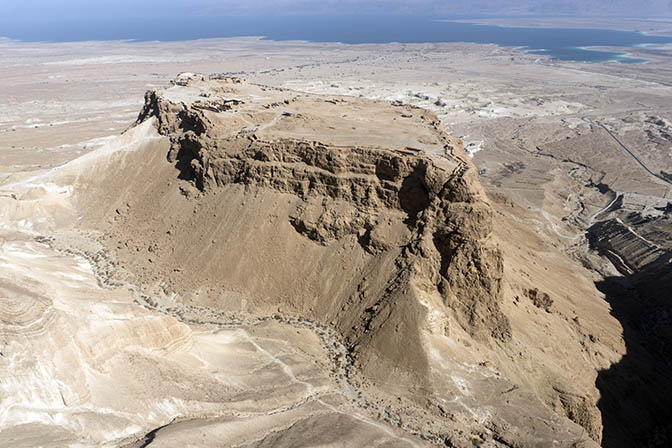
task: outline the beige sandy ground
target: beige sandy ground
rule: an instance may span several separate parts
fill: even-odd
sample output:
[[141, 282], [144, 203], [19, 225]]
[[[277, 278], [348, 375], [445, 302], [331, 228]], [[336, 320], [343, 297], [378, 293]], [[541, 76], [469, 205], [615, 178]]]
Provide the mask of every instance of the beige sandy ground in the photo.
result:
[[[652, 172], [672, 171], [669, 139], [663, 136], [671, 125], [667, 57], [650, 54], [654, 62], [642, 67], [550, 63], [503, 48], [468, 45], [424, 45], [346, 46], [334, 44], [274, 43], [243, 39], [168, 43], [21, 44], [2, 41], [0, 135], [3, 302], [3, 378], [3, 404], [1, 440], [30, 447], [49, 439], [55, 447], [78, 441], [84, 445], [119, 444], [177, 419], [174, 424], [152, 436], [157, 446], [200, 445], [299, 446], [299, 441], [336, 446], [404, 446], [424, 443], [393, 428], [375, 412], [358, 409], [339, 378], [333, 350], [325, 350], [322, 326], [313, 322], [232, 321], [226, 310], [180, 310], [184, 304], [213, 305], [207, 299], [147, 298], [128, 288], [109, 289], [91, 270], [84, 254], [100, 269], [100, 248], [62, 231], [83, 218], [70, 196], [87, 184], [72, 179], [95, 177], [94, 166], [105, 166], [105, 176], [116, 163], [160, 160], [134, 153], [138, 137], [146, 147], [168, 152], [160, 137], [144, 127], [113, 141], [137, 116], [145, 89], [163, 85], [179, 71], [235, 73], [260, 82], [311, 92], [401, 101], [434, 110], [450, 134], [463, 137], [488, 191], [495, 193], [493, 238], [505, 255], [502, 309], [511, 322], [514, 338], [506, 347], [479, 343], [452, 321], [450, 338], [444, 334], [447, 319], [429, 309], [421, 333], [435, 376], [434, 387], [466, 406], [457, 419], [484, 424], [492, 409], [551, 409], [573, 430], [567, 414], [599, 436], [597, 371], [616, 363], [625, 352], [620, 325], [593, 284], [600, 278], [565, 255], [583, 245], [583, 230], [614, 198], [586, 185], [604, 182], [616, 193], [631, 193], [633, 210], [642, 210], [670, 197], [670, 186], [643, 171], [596, 122], [602, 123], [635, 149]], [[377, 384], [370, 401], [403, 400], [402, 409], [418, 405], [396, 385]], [[552, 313], [536, 307], [524, 293], [536, 287], [553, 298]], [[138, 247], [135, 270], [153, 275], [146, 246]], [[523, 389], [512, 404], [503, 406], [500, 387]], [[173, 316], [196, 316], [210, 324], [179, 323]], [[35, 236], [57, 232], [57, 240], [34, 240]], [[87, 156], [57, 171], [48, 171], [89, 152]], [[114, 208], [101, 208], [107, 219], [114, 220]], [[506, 380], [500, 385], [489, 377], [493, 371]], [[19, 347], [16, 334], [29, 335]], [[241, 128], [258, 127], [256, 123], [242, 123]]]

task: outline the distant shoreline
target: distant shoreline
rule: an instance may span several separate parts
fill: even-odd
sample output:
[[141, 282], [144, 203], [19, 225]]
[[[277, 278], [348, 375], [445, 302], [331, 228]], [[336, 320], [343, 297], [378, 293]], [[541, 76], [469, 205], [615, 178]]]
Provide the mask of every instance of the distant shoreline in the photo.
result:
[[[479, 45], [489, 44], [504, 47], [518, 48], [525, 53], [544, 56], [561, 61], [597, 63], [604, 62], [642, 63], [644, 58], [631, 58], [622, 48], [635, 48], [642, 45], [672, 45], [672, 21], [654, 22], [665, 26], [651, 27], [649, 22], [631, 19], [624, 25], [614, 19], [603, 20], [544, 18], [506, 18], [446, 19], [439, 17], [415, 16], [311, 16], [307, 17], [221, 17], [167, 18], [157, 22], [140, 21], [124, 22], [100, 20], [84, 24], [75, 20], [71, 23], [45, 23], [40, 27], [30, 27], [26, 24], [0, 24], [0, 33], [14, 41], [47, 43], [93, 41], [148, 42], [177, 42], [218, 38], [248, 38], [282, 42], [328, 43], [350, 45], [468, 43]], [[671, 36], [650, 35], [645, 32], [659, 32], [669, 24]], [[640, 23], [649, 23], [647, 30], [634, 29]]]
[[[464, 23], [488, 26], [497, 26], [505, 28], [558, 28], [565, 29], [569, 28], [578, 29], [608, 30], [612, 31], [635, 32], [646, 36], [659, 37], [672, 37], [672, 17], [660, 19], [655, 19], [604, 17], [565, 17], [528, 16], [524, 17], [503, 17], [460, 19], [444, 19], [448, 22]], [[640, 28], [647, 25], [651, 26], [651, 25], [657, 23], [662, 25], [646, 30]]]

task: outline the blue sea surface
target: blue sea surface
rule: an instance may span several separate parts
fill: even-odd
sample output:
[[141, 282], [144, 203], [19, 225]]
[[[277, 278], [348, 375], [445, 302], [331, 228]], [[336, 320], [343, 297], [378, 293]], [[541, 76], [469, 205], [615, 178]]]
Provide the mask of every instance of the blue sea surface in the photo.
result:
[[416, 16], [381, 16], [361, 15], [355, 16], [223, 17], [195, 17], [140, 19], [87, 19], [18, 21], [7, 17], [0, 18], [0, 36], [27, 42], [63, 42], [99, 40], [170, 41], [250, 36], [261, 36], [265, 39], [280, 41], [298, 40], [314, 42], [339, 42], [349, 44], [470, 42], [521, 48], [533, 54], [545, 55], [558, 60], [592, 62], [618, 61], [625, 63], [640, 63], [646, 60], [633, 58], [615, 51], [596, 50], [590, 47], [640, 47], [649, 45], [672, 44], [672, 37], [646, 35], [638, 32], [597, 29], [547, 28], [524, 28], [504, 27], [455, 22], [436, 17]]

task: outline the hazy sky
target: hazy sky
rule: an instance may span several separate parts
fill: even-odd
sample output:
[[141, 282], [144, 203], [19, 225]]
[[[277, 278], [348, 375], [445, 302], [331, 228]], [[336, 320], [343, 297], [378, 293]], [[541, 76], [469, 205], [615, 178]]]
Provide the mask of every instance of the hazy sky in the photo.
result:
[[343, 14], [372, 13], [437, 14], [457, 16], [473, 15], [524, 15], [528, 14], [549, 15], [628, 15], [645, 16], [672, 15], [672, 0], [0, 0], [0, 16], [3, 20], [72, 17], [140, 17], [196, 15], [249, 15], [338, 13]]

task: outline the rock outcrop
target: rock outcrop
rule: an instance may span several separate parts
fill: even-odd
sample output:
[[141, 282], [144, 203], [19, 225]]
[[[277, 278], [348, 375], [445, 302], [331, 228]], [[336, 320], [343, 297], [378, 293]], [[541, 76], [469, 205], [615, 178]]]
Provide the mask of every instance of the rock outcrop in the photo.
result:
[[[551, 379], [528, 379], [527, 367], [518, 367], [523, 353], [506, 310], [505, 293], [511, 291], [504, 278], [505, 263], [493, 234], [494, 211], [460, 142], [445, 133], [435, 115], [420, 108], [354, 98], [326, 97], [253, 84], [236, 79], [211, 79], [197, 75], [178, 79], [171, 88], [147, 92], [145, 105], [132, 132], [151, 125], [159, 135], [149, 137], [143, 149], [109, 154], [103, 162], [74, 177], [73, 203], [77, 210], [84, 210], [79, 226], [97, 231], [122, 278], [143, 290], [147, 296], [168, 297], [165, 311], [195, 325], [210, 319], [279, 319], [332, 329], [340, 342], [334, 374], [348, 382], [344, 389], [355, 405], [375, 418], [433, 442], [462, 447], [487, 442], [513, 445], [558, 440], [571, 444], [581, 439], [585, 426], [595, 438], [600, 429], [592, 399], [577, 392], [554, 366]], [[525, 364], [543, 363], [544, 355], [535, 353]], [[550, 297], [539, 311], [551, 316]], [[534, 330], [547, 332], [545, 323]]]
[[[151, 116], [158, 117], [160, 132], [170, 137], [173, 143], [167, 158], [180, 169], [182, 179], [190, 180], [202, 193], [232, 185], [243, 185], [295, 196], [302, 201], [289, 218], [294, 229], [303, 236], [323, 245], [348, 237], [355, 238], [362, 248], [373, 256], [395, 247], [400, 253], [396, 262], [397, 268], [388, 274], [391, 278], [399, 278], [404, 270], [420, 270], [442, 294], [446, 305], [455, 311], [463, 328], [471, 334], [506, 341], [512, 335], [508, 321], [499, 309], [502, 269], [501, 253], [485, 244], [492, 227], [491, 211], [466, 157], [455, 156], [454, 149], [447, 154], [457, 162], [453, 169], [443, 168], [418, 149], [335, 145], [312, 140], [292, 138], [270, 138], [254, 134], [240, 134], [223, 138], [215, 121], [202, 112], [211, 109], [200, 102], [178, 106], [162, 98], [158, 91], [148, 93], [139, 121]], [[390, 219], [403, 222], [406, 228], [402, 235], [389, 231]], [[439, 133], [437, 140], [445, 137]]]

